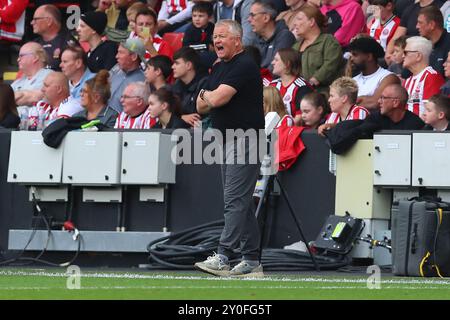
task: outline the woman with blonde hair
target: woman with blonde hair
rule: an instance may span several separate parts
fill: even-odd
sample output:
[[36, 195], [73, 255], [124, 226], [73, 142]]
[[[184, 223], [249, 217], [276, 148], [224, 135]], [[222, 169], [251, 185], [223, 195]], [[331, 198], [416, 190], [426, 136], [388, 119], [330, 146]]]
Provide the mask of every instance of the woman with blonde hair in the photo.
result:
[[298, 51], [301, 55], [302, 76], [310, 82], [318, 91], [327, 93], [329, 85], [342, 74], [344, 65], [341, 46], [338, 42], [331, 34], [325, 33], [327, 23], [327, 19], [316, 6], [306, 5], [301, 8], [296, 17], [294, 30], [297, 37], [301, 38], [300, 42], [294, 44], [293, 48]]
[[113, 128], [118, 114], [115, 110], [108, 106], [107, 103], [111, 95], [109, 79], [109, 73], [107, 70], [103, 69], [97, 73], [95, 77], [86, 81], [81, 93], [81, 105], [86, 109], [73, 115], [73, 117], [84, 117], [89, 120], [99, 120], [106, 126]]
[[270, 112], [276, 112], [280, 116], [280, 120], [277, 127], [282, 125], [293, 126], [294, 124], [294, 118], [287, 114], [285, 106], [282, 99], [279, 90], [272, 86], [268, 86], [263, 88], [263, 99], [264, 113], [265, 115]]

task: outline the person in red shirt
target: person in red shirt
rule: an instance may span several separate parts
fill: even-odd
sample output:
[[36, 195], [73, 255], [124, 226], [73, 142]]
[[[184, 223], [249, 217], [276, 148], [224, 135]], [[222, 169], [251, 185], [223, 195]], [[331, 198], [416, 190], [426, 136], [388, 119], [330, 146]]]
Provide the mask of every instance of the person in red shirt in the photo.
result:
[[413, 74], [405, 81], [404, 85], [409, 95], [409, 99], [407, 105], [407, 109], [419, 116], [422, 117], [425, 109], [425, 101], [429, 99], [432, 96], [439, 93], [441, 87], [445, 82], [443, 77], [429, 65], [429, 58], [432, 51], [432, 42], [423, 37], [417, 36], [406, 39], [405, 56], [403, 63], [403, 67], [407, 68]]
[[367, 33], [373, 38], [378, 41], [385, 51], [386, 51], [388, 43], [392, 40], [393, 35], [400, 24], [400, 18], [396, 16], [393, 12], [394, 8], [394, 0], [369, 0], [370, 4], [376, 6], [379, 10], [379, 16], [370, 20], [367, 26]]
[[17, 42], [21, 40], [23, 36], [25, 27], [25, 10], [29, 2], [28, 0], [0, 0], [0, 40], [4, 40], [13, 42]]

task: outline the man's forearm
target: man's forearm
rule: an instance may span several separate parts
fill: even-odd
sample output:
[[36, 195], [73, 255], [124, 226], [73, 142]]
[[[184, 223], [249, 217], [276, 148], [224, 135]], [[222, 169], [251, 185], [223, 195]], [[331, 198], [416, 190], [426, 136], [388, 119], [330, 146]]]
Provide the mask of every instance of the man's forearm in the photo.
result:
[[21, 106], [22, 105], [32, 105], [37, 102], [43, 98], [43, 93], [39, 90], [26, 90], [22, 91], [19, 91], [16, 95], [16, 101], [17, 105]]

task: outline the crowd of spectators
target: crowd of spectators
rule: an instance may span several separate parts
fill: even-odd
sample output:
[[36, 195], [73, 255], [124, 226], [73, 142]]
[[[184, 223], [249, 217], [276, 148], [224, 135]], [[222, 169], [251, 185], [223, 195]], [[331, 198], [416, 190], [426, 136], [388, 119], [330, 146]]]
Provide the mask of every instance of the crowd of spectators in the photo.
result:
[[[441, 0], [277, 0], [99, 0], [80, 5], [82, 12], [78, 19], [70, 19], [58, 1], [46, 1], [45, 5], [31, 6], [32, 1], [0, 0], [0, 41], [19, 44], [17, 79], [10, 85], [11, 91], [4, 87], [0, 112], [0, 126], [40, 129], [60, 117], [82, 116], [89, 120], [98, 119], [108, 127], [136, 129], [209, 126], [209, 115], [197, 112], [197, 97], [207, 80], [212, 67], [220, 58], [221, 47], [214, 37], [214, 24], [223, 19], [235, 20], [242, 25], [245, 51], [261, 70], [261, 80], [264, 87], [265, 112], [276, 111], [282, 119], [283, 125], [293, 125], [316, 129], [321, 135], [343, 120], [374, 118], [394, 114], [390, 121], [400, 121], [408, 109], [407, 118], [414, 116], [436, 130], [447, 130], [450, 115], [448, 101], [450, 90], [450, 25], [449, 3]], [[178, 44], [168, 41], [166, 35], [174, 32], [183, 35]], [[26, 13], [30, 14], [31, 35], [25, 33]], [[25, 127], [16, 119], [28, 119]], [[14, 104], [7, 96], [14, 92]]]

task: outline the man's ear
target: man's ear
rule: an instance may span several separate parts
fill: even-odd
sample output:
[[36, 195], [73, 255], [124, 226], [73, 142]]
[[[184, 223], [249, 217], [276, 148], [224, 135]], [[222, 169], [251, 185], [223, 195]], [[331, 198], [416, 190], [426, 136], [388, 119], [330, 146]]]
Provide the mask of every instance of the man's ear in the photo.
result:
[[439, 120], [441, 120], [445, 118], [445, 113], [441, 111], [439, 113], [438, 111], [438, 116]]

